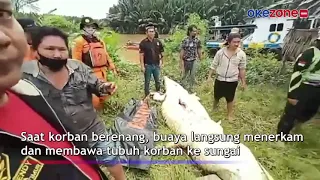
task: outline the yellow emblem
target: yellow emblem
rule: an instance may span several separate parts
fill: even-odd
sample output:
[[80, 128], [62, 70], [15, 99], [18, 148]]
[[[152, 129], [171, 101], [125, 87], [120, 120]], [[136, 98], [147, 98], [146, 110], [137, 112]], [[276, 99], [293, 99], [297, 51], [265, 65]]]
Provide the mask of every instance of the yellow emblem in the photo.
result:
[[248, 47], [254, 49], [260, 49], [264, 48], [264, 43], [257, 43], [251, 42], [253, 43], [249, 43]]
[[9, 156], [7, 154], [1, 153], [0, 156], [0, 180], [11, 180], [10, 169]]
[[40, 173], [44, 165], [43, 163], [42, 163], [38, 160], [30, 156], [27, 156], [22, 162], [20, 166], [15, 174], [13, 178], [13, 180], [26, 180], [24, 179], [32, 180], [36, 180]]
[[91, 21], [89, 19], [85, 19], [85, 22], [88, 23]]

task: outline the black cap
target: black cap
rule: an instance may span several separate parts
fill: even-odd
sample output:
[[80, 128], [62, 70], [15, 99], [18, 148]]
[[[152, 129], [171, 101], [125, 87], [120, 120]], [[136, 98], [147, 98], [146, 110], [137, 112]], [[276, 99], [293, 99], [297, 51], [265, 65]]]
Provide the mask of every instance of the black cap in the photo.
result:
[[82, 29], [87, 25], [95, 25], [97, 29], [98, 27], [99, 29], [99, 26], [97, 22], [95, 21], [90, 17], [84, 17], [81, 19], [80, 28], [81, 29]]
[[34, 20], [32, 19], [24, 18], [20, 18], [22, 19], [17, 19], [17, 20], [24, 30], [26, 30], [30, 28], [37, 27], [37, 26]]
[[145, 27], [146, 30], [150, 28], [156, 28], [156, 25], [153, 23], [148, 23]]

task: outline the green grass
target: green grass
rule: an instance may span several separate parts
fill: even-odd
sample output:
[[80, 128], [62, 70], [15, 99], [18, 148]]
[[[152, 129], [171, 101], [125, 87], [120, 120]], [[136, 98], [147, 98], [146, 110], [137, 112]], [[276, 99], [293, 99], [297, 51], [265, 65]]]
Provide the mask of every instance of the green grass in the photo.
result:
[[[196, 90], [197, 94], [201, 99], [202, 104], [215, 121], [222, 120], [222, 125], [226, 133], [237, 134], [270, 134], [275, 133], [278, 121], [283, 110], [286, 99], [285, 89], [277, 87], [265, 85], [255, 86], [249, 86], [246, 92], [237, 91], [235, 114], [236, 118], [233, 122], [226, 121], [226, 105], [224, 101], [220, 104], [219, 111], [212, 113], [212, 96], [213, 86], [207, 83], [200, 82]], [[320, 127], [314, 123], [307, 123], [298, 131], [304, 135], [304, 142], [297, 142], [284, 144], [272, 142], [244, 142], [251, 150], [255, 156], [273, 176], [275, 180], [314, 180], [319, 179], [320, 175], [319, 147]], [[143, 94], [143, 78], [142, 74], [132, 70], [123, 70], [127, 77], [118, 79], [119, 92], [107, 102], [105, 112], [104, 118], [110, 127], [113, 123], [114, 117], [119, 113], [130, 98], [142, 98]], [[126, 170], [128, 180], [193, 180], [197, 177], [201, 177], [201, 171], [194, 166], [190, 165], [152, 165], [150, 171], [144, 172], [131, 169]], [[160, 125], [159, 129], [160, 133], [172, 133], [164, 123], [159, 110], [158, 120]], [[189, 159], [187, 156], [181, 156], [169, 157], [161, 156], [153, 158], [167, 160]]]

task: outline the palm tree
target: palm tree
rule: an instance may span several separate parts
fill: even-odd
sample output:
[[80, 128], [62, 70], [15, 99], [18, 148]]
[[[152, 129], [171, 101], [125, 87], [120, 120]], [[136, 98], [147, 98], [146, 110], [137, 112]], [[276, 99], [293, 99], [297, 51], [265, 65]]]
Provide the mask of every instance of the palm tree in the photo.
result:
[[178, 25], [183, 25], [188, 17], [188, 14], [195, 13], [199, 14], [201, 18], [208, 20], [209, 24], [213, 24], [212, 17], [219, 16], [223, 24], [237, 24], [243, 20], [243, 17], [247, 15], [247, 10], [251, 8], [255, 9], [269, 5], [275, 1], [273, 0], [227, 0], [223, 1], [219, 0], [201, 0], [197, 1], [191, 0], [119, 0], [118, 4], [110, 8], [107, 18], [104, 20], [114, 29], [123, 33], [134, 33], [140, 30], [139, 28], [150, 22], [157, 24], [160, 31], [164, 33], [170, 32], [169, 30]]
[[20, 12], [25, 8], [27, 7], [28, 8], [34, 12], [38, 12], [39, 11], [39, 7], [37, 7], [34, 3], [38, 2], [40, 0], [12, 0], [13, 8], [14, 11], [16, 12]]

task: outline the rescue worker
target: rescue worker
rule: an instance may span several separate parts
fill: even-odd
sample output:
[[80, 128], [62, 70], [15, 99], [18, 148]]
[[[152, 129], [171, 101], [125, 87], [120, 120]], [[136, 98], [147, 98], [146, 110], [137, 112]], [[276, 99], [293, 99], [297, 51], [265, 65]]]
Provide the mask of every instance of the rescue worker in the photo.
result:
[[[23, 179], [54, 180], [58, 179], [65, 180], [98, 180], [107, 179], [103, 172], [100, 170], [99, 166], [87, 163], [88, 160], [92, 161], [95, 157], [76, 155], [72, 156], [66, 155], [51, 155], [45, 153], [45, 149], [50, 148], [56, 149], [67, 148], [73, 148], [72, 143], [65, 141], [48, 141], [49, 133], [62, 135], [66, 134], [65, 128], [60, 123], [63, 119], [57, 118], [56, 114], [51, 107], [46, 101], [39, 90], [30, 81], [20, 80], [21, 74], [21, 66], [23, 59], [28, 47], [26, 39], [22, 28], [13, 16], [12, 5], [11, 0], [0, 0], [0, 52], [0, 115], [0, 179]], [[24, 139], [22, 132], [27, 132], [33, 135], [43, 133], [44, 135], [43, 139], [33, 143], [32, 140], [22, 141]], [[30, 149], [36, 149], [41, 150], [41, 154], [34, 155], [22, 153], [22, 149], [27, 146]], [[60, 164], [54, 164], [51, 162], [65, 162]]]
[[289, 86], [286, 105], [284, 111], [277, 128], [277, 133], [289, 134], [295, 125], [295, 123], [303, 123], [311, 119], [318, 111], [320, 104], [320, 30], [319, 35], [315, 41], [315, 45], [309, 48], [299, 55], [295, 63]]
[[24, 31], [26, 39], [27, 39], [27, 44], [28, 42], [29, 48], [28, 47], [27, 52], [24, 58], [24, 60], [34, 60], [35, 58], [35, 54], [33, 49], [32, 48], [32, 33], [36, 33], [35, 32], [37, 26], [34, 20], [32, 19], [24, 18], [20, 18], [22, 19], [17, 19], [17, 20], [22, 27]]
[[33, 47], [37, 54], [37, 60], [25, 62], [22, 69], [23, 77], [34, 83], [38, 89], [40, 89], [43, 95], [57, 113], [57, 117], [66, 116], [69, 118], [61, 122], [71, 134], [85, 134], [87, 139], [83, 144], [94, 149], [102, 149], [101, 154], [96, 154], [97, 164], [106, 165], [111, 175], [117, 180], [124, 180], [125, 176], [122, 166], [119, 162], [119, 156], [108, 153], [108, 149], [113, 150], [117, 145], [117, 141], [110, 140], [94, 140], [92, 135], [101, 136], [106, 136], [110, 135], [107, 130], [105, 125], [94, 110], [92, 103], [92, 94], [94, 93], [98, 96], [109, 93], [112, 94], [116, 91], [116, 87], [114, 83], [102, 81], [97, 78], [91, 68], [78, 60], [69, 59], [68, 46], [68, 37], [60, 29], [49, 27], [42, 27], [37, 30], [37, 36], [33, 40]]
[[[108, 80], [107, 79], [107, 73], [110, 69], [116, 76], [116, 68], [111, 58], [106, 50], [106, 46], [104, 42], [98, 38], [96, 34], [99, 27], [97, 23], [93, 19], [89, 17], [83, 17], [80, 24], [80, 29], [83, 30], [82, 35], [75, 39], [74, 46], [72, 50], [72, 58], [82, 61], [85, 64], [92, 68], [92, 69], [98, 78], [104, 81]], [[108, 95], [102, 97], [98, 97], [93, 94], [93, 104], [95, 109], [99, 111], [103, 109], [104, 102], [108, 97]]]

